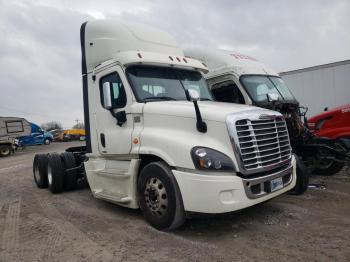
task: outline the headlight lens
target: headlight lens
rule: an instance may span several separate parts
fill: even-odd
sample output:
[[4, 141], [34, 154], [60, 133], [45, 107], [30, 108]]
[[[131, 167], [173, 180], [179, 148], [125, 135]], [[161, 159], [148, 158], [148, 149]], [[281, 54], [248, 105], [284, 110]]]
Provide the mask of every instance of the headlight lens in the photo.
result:
[[194, 164], [197, 169], [205, 170], [226, 171], [235, 171], [234, 165], [232, 161], [229, 157], [224, 154], [212, 149], [204, 147], [194, 147], [191, 151], [192, 161], [193, 159]]

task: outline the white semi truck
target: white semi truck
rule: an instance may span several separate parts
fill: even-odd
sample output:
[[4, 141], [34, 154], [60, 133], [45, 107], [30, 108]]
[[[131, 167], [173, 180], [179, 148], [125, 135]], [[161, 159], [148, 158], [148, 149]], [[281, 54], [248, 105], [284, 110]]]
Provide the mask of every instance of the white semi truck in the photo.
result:
[[189, 48], [184, 50], [185, 56], [200, 60], [207, 65], [209, 70], [204, 76], [213, 95], [216, 101], [240, 104], [252, 105], [268, 109], [279, 111], [284, 117], [288, 128], [292, 150], [297, 155], [297, 179], [296, 186], [294, 190], [295, 194], [301, 194], [307, 190], [308, 186], [308, 173], [324, 174], [331, 175], [336, 173], [344, 167], [350, 165], [350, 144], [349, 140], [343, 138], [335, 140], [315, 136], [308, 128], [306, 116], [307, 108], [300, 105], [281, 77], [272, 69], [251, 56], [245, 55], [231, 51], [210, 49], [206, 48]]
[[[75, 188], [78, 178], [86, 177], [94, 197], [135, 209], [140, 208], [146, 220], [156, 229], [167, 230], [181, 226], [189, 212], [212, 213], [221, 213], [234, 211], [267, 201], [294, 188], [296, 179], [296, 161], [291, 151], [286, 124], [281, 114], [277, 112], [250, 106], [215, 102], [201, 73], [209, 69], [199, 60], [187, 58], [171, 36], [164, 32], [144, 25], [105, 20], [97, 20], [84, 23], [81, 28], [82, 69], [84, 108], [86, 132], [86, 147], [70, 148], [63, 154], [36, 155], [33, 168], [35, 181], [40, 188], [48, 187], [54, 193]], [[271, 139], [267, 134], [275, 134], [278, 139]]]
[[308, 160], [317, 154], [316, 146], [320, 144], [312, 140], [312, 135], [308, 132], [300, 117], [301, 113], [299, 103], [279, 75], [272, 69], [253, 57], [232, 51], [204, 48], [184, 48], [185, 56], [199, 60], [207, 66], [209, 70], [204, 76], [215, 100], [221, 102], [250, 105], [279, 111], [284, 117], [286, 121], [293, 151], [299, 156], [301, 160], [297, 157], [297, 181], [294, 190], [294, 194], [302, 194], [307, 190], [309, 178], [307, 167], [311, 172]]

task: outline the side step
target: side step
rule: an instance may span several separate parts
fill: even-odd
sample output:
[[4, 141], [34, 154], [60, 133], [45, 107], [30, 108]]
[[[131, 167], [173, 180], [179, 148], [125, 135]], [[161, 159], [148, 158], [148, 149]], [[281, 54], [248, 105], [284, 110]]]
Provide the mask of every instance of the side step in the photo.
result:
[[97, 192], [93, 192], [93, 193], [96, 198], [105, 200], [110, 202], [114, 202], [120, 204], [129, 204], [132, 200], [132, 198], [128, 196], [122, 195], [115, 193], [108, 192], [104, 191], [95, 191]]

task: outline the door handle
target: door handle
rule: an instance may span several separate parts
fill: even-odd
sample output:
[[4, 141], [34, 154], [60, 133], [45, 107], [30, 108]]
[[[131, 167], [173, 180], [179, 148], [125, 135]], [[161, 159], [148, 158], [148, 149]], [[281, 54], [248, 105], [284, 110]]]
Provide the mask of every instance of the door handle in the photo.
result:
[[105, 135], [106, 134], [102, 133], [100, 135], [100, 141], [102, 146], [105, 147], [106, 146]]

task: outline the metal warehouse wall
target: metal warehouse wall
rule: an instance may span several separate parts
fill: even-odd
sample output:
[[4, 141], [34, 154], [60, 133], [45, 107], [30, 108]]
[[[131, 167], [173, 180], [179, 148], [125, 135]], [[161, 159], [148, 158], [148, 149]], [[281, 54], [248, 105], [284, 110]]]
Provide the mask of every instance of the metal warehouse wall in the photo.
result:
[[280, 73], [280, 75], [294, 94], [300, 104], [308, 107], [309, 109], [307, 116], [310, 117], [319, 113], [322, 112], [325, 107], [332, 108], [346, 104], [350, 104], [350, 60], [328, 64], [307, 68], [285, 72]]

